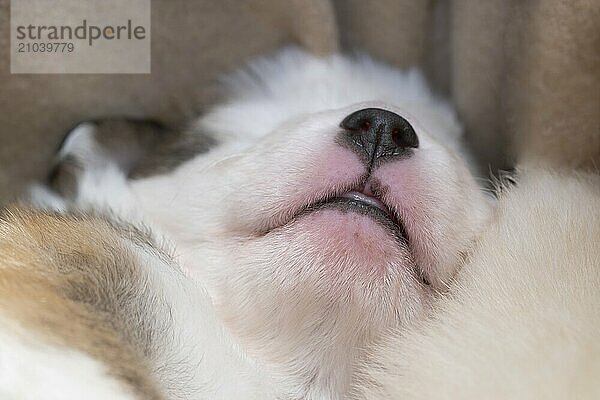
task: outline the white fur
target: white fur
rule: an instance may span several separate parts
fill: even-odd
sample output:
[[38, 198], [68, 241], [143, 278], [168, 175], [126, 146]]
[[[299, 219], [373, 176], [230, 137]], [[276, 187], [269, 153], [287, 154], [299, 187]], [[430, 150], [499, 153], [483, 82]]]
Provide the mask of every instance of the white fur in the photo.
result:
[[82, 399], [97, 400], [113, 399], [118, 400], [133, 400], [137, 398], [133, 393], [129, 393], [129, 389], [116, 379], [110, 376], [107, 367], [90, 356], [67, 347], [59, 347], [45, 342], [29, 332], [17, 326], [8, 319], [0, 318], [0, 398], [7, 400], [78, 400]]
[[[403, 74], [365, 59], [353, 61], [338, 56], [321, 61], [296, 52], [288, 52], [273, 61], [259, 62], [252, 68], [260, 83], [252, 84], [244, 74], [236, 76], [231, 84], [236, 90], [230, 102], [215, 109], [199, 122], [199, 126], [222, 140], [222, 145], [206, 155], [197, 157], [170, 174], [134, 182], [131, 188], [141, 207], [177, 244], [183, 267], [196, 279], [206, 285], [228, 325], [239, 336], [254, 358], [265, 360], [276, 378], [280, 394], [308, 398], [339, 398], [348, 390], [355, 363], [363, 357], [363, 350], [372, 339], [388, 328], [407, 324], [424, 310], [428, 295], [401, 276], [391, 278], [390, 287], [375, 295], [356, 294], [363, 298], [354, 305], [342, 301], [353, 285], [371, 285], [360, 276], [340, 293], [322, 275], [322, 268], [332, 269], [331, 262], [320, 258], [322, 250], [300, 240], [291, 243], [287, 233], [258, 239], [255, 232], [285, 217], [287, 205], [304, 196], [304, 202], [314, 201], [322, 191], [331, 190], [324, 181], [335, 167], [324, 166], [332, 156], [323, 152], [333, 146], [340, 121], [353, 111], [370, 106], [392, 109], [407, 118], [417, 130], [421, 145], [412, 161], [428, 190], [415, 192], [414, 199], [425, 193], [424, 230], [433, 237], [425, 243], [425, 252], [434, 259], [423, 261], [440, 289], [455, 269], [486, 218], [488, 203], [457, 152], [459, 128], [449, 107], [432, 97], [417, 73]], [[290, 235], [300, 237], [302, 230], [291, 230]], [[301, 270], [306, 271], [304, 276], [293, 278]], [[281, 285], [285, 279], [295, 279], [287, 285]], [[270, 332], [279, 332], [277, 337], [270, 337]], [[335, 309], [335, 314], [322, 310]], [[362, 268], [354, 264], [348, 268]]]
[[40, 184], [33, 184], [28, 189], [26, 197], [29, 203], [35, 208], [52, 210], [64, 212], [68, 210], [68, 202], [63, 198], [46, 187]]
[[[430, 93], [418, 71], [400, 72], [366, 58], [350, 59], [339, 56], [319, 59], [291, 49], [272, 59], [257, 61], [246, 71], [233, 76], [229, 85], [234, 89], [230, 101], [210, 111], [195, 126], [216, 138], [220, 145], [182, 165], [172, 173], [131, 182], [98, 151], [94, 151], [93, 133], [85, 125], [61, 155], [75, 155], [85, 166], [74, 203], [79, 207], [112, 208], [120, 215], [149, 224], [175, 243], [175, 252], [184, 269], [200, 287], [200, 293], [192, 296], [193, 285], [178, 294], [180, 281], [169, 275], [157, 278], [157, 287], [163, 287], [175, 308], [175, 331], [182, 331], [181, 341], [164, 343], [190, 364], [201, 363], [189, 386], [200, 390], [197, 398], [275, 398], [340, 399], [349, 393], [357, 366], [364, 362], [376, 340], [390, 329], [407, 328], [426, 313], [430, 302], [446, 287], [488, 219], [492, 204], [468, 171], [471, 166], [460, 142], [460, 128], [450, 107]], [[385, 189], [382, 199], [404, 222], [412, 242], [400, 244], [370, 217], [336, 211], [320, 211], [291, 219], [302, 208], [329, 195], [341, 195], [364, 179], [366, 168], [353, 151], [339, 144], [340, 122], [351, 113], [365, 107], [381, 107], [395, 112], [410, 121], [421, 142], [410, 157], [390, 161], [375, 169], [364, 185], [378, 183]], [[414, 267], [423, 271], [433, 283], [430, 289], [419, 282]], [[160, 376], [165, 385], [173, 378]], [[201, 292], [205, 286], [210, 300]]]
[[225, 82], [230, 92], [230, 101], [213, 108], [210, 113], [199, 121], [199, 128], [218, 135], [221, 139], [253, 140], [270, 132], [290, 118], [344, 107], [362, 102], [375, 100], [402, 108], [402, 115], [418, 122], [430, 134], [457, 150], [461, 146], [460, 138], [463, 130], [458, 123], [454, 112], [447, 102], [433, 95], [420, 71], [413, 69], [405, 73], [380, 63], [363, 54], [352, 58], [339, 55], [322, 58], [312, 57], [295, 49], [287, 49], [272, 57], [257, 60], [244, 69], [228, 77]]
[[511, 189], [500, 199], [498, 213], [492, 224], [480, 241], [470, 261], [462, 270], [449, 295], [438, 302], [435, 314], [412, 329], [388, 338], [373, 357], [373, 364], [367, 373], [371, 375], [362, 386], [367, 388], [358, 398], [378, 399], [596, 399], [600, 398], [600, 247], [600, 178], [589, 175], [534, 171], [523, 172], [516, 187]]
[[148, 283], [153, 293], [161, 300], [161, 304], [155, 304], [152, 314], [158, 322], [156, 329], [162, 332], [158, 337], [159, 343], [154, 343], [151, 364], [163, 389], [170, 398], [200, 398], [207, 397], [217, 400], [224, 400], [238, 398], [243, 394], [245, 399], [259, 399], [272, 398], [271, 389], [263, 383], [267, 380], [260, 366], [247, 359], [235, 340], [223, 327], [217, 317], [213, 305], [204, 288], [192, 282], [183, 275], [177, 267], [169, 265], [158, 258], [151, 248], [135, 246], [135, 251], [139, 264], [144, 266], [149, 279]]

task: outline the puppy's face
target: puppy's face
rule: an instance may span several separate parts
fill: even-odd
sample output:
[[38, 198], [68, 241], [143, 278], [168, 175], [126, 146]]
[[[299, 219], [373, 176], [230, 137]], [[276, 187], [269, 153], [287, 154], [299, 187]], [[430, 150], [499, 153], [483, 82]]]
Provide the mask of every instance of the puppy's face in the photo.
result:
[[[160, 178], [169, 185], [160, 194], [155, 188], [156, 180], [137, 183], [149, 193], [140, 198], [168, 197], [190, 211], [185, 219], [173, 217], [179, 210], [164, 213], [161, 223], [177, 237], [185, 267], [209, 288], [224, 318], [237, 333], [263, 349], [274, 335], [286, 339], [285, 353], [301, 342], [314, 342], [314, 336], [344, 335], [361, 342], [388, 328], [401, 325], [422, 310], [428, 299], [451, 279], [487, 216], [489, 201], [475, 182], [463, 160], [434, 137], [415, 119], [402, 109], [384, 103], [360, 103], [338, 109], [296, 116], [263, 133], [259, 120], [246, 120], [248, 133], [239, 132], [211, 152], [184, 165], [172, 176]], [[284, 357], [269, 344], [273, 357]]]
[[[112, 208], [139, 216], [174, 240], [181, 266], [209, 291], [221, 318], [250, 354], [284, 368], [283, 376], [299, 377], [296, 388], [319, 387], [324, 391], [346, 392], [353, 367], [370, 342], [387, 329], [402, 327], [425, 310], [430, 299], [449, 283], [488, 217], [491, 203], [475, 182], [460, 151], [460, 130], [449, 107], [431, 95], [419, 74], [398, 72], [367, 59], [353, 60], [341, 57], [318, 59], [304, 54], [284, 52], [278, 59], [253, 65], [251, 74], [242, 74], [232, 80], [237, 92], [230, 102], [215, 108], [199, 121], [197, 128], [220, 143], [210, 151], [187, 161], [171, 173], [128, 182], [109, 168], [101, 180], [92, 174], [81, 180], [79, 195], [94, 203], [107, 198]], [[312, 398], [301, 393], [295, 397]]]

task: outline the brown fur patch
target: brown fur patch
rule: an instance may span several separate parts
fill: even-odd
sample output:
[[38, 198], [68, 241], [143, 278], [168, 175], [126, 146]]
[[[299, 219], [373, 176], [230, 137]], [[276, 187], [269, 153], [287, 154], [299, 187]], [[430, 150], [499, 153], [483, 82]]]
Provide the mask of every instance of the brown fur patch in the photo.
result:
[[136, 302], [144, 281], [133, 256], [122, 240], [123, 234], [107, 221], [98, 217], [78, 217], [19, 210], [13, 210], [6, 212], [0, 224], [0, 311], [50, 344], [70, 347], [88, 354], [106, 364], [112, 376], [128, 385], [142, 399], [162, 399], [160, 392], [150, 373], [144, 355], [147, 346], [138, 338], [129, 333], [125, 302]]

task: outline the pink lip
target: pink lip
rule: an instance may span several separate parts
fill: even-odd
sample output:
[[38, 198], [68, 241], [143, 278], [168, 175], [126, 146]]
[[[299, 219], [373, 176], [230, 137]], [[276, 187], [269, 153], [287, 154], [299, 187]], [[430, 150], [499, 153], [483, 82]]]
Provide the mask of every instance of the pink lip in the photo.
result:
[[373, 197], [367, 195], [363, 193], [355, 191], [351, 191], [340, 195], [341, 198], [345, 198], [362, 202], [368, 204], [381, 210], [387, 213], [387, 209], [385, 205], [379, 200]]

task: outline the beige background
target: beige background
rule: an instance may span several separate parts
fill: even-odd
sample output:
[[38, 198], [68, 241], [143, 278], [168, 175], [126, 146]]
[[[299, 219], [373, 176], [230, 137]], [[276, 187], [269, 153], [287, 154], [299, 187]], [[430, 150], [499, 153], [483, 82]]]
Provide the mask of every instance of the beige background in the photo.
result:
[[483, 1], [401, 0], [248, 0], [152, 0], [152, 73], [148, 75], [11, 75], [9, 67], [9, 0], [0, 0], [0, 202], [17, 194], [29, 179], [43, 177], [48, 171], [51, 158], [67, 130], [81, 120], [119, 116], [158, 120], [176, 128], [215, 101], [218, 95], [216, 79], [219, 73], [236, 66], [252, 56], [271, 51], [285, 44], [296, 43], [317, 54], [359, 48], [398, 66], [418, 65], [424, 68], [438, 91], [453, 97], [472, 144], [480, 158], [493, 169], [511, 167], [516, 159], [573, 167], [594, 168], [600, 159], [600, 0], [487, 0]]

